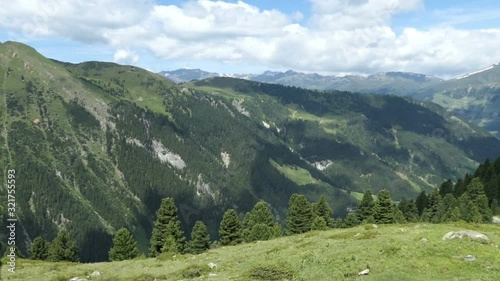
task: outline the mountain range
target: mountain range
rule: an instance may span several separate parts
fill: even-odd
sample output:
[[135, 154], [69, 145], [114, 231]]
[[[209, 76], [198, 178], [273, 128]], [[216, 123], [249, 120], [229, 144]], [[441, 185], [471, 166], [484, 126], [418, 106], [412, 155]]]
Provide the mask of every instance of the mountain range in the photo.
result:
[[[500, 65], [498, 63], [484, 69], [470, 73], [454, 79], [445, 80], [429, 75], [405, 72], [386, 72], [378, 73], [364, 77], [351, 75], [341, 77], [302, 73], [289, 70], [285, 72], [279, 72], [267, 71], [261, 74], [240, 74], [232, 75], [233, 77], [262, 82], [279, 84], [310, 89], [327, 90], [337, 90], [363, 93], [396, 95], [410, 97], [417, 100], [431, 101], [486, 129], [500, 137], [500, 114], [498, 108], [500, 108]], [[222, 77], [231, 75], [206, 72], [198, 69], [179, 69], [181, 70], [159, 72], [160, 74], [177, 83], [187, 82], [193, 80], [199, 80], [211, 77]]]
[[[291, 193], [301, 193], [314, 202], [323, 194], [337, 217], [345, 217], [348, 207], [355, 206], [366, 188], [372, 188], [374, 193], [387, 188], [395, 200], [414, 197], [422, 190], [430, 190], [447, 179], [456, 179], [476, 169], [477, 163], [500, 156], [500, 140], [483, 129], [432, 103], [391, 95], [373, 95], [333, 90], [320, 91], [227, 77], [214, 77], [177, 85], [161, 75], [133, 66], [102, 62], [66, 63], [45, 58], [29, 46], [14, 42], [0, 43], [0, 111], [1, 129], [0, 164], [5, 170], [0, 176], [2, 198], [6, 193], [6, 169], [16, 169], [16, 197], [19, 231], [16, 238], [23, 252], [35, 237], [42, 236], [50, 242], [61, 229], [70, 231], [78, 243], [82, 262], [107, 260], [112, 236], [121, 226], [130, 229], [143, 253], [147, 249], [155, 214], [163, 197], [173, 197], [178, 207], [182, 226], [187, 233], [198, 219], [206, 223], [212, 238], [217, 238], [217, 230], [224, 211], [233, 207], [242, 218], [261, 199], [270, 205], [276, 220], [283, 222]], [[7, 241], [2, 231], [0, 241]]]

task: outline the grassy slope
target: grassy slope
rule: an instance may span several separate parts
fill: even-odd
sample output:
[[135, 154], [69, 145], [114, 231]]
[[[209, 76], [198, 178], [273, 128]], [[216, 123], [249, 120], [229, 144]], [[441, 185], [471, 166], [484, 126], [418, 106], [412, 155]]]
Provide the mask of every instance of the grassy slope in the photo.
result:
[[[359, 277], [359, 280], [494, 280], [500, 275], [500, 253], [497, 245], [487, 245], [469, 241], [443, 241], [441, 236], [450, 231], [464, 229], [472, 229], [486, 234], [495, 243], [500, 242], [500, 227], [495, 225], [475, 225], [458, 223], [442, 225], [418, 224], [380, 226], [376, 231], [363, 226], [349, 229], [341, 229], [284, 237], [275, 240], [247, 244], [211, 250], [198, 256], [180, 256], [170, 259], [146, 259], [130, 261], [90, 264], [73, 264], [23, 261], [18, 264], [17, 273], [9, 276], [4, 268], [3, 276], [11, 280], [30, 280], [30, 277], [37, 276], [37, 280], [66, 280], [75, 276], [84, 276], [95, 270], [102, 272], [101, 280], [187, 280], [283, 280], [281, 279], [253, 279], [248, 276], [260, 267], [282, 271], [293, 275], [292, 280], [356, 280], [358, 272], [369, 267], [371, 271], [368, 276]], [[474, 255], [477, 259], [473, 262], [468, 262], [462, 258], [467, 255]], [[207, 265], [210, 261], [216, 263], [218, 268], [211, 271]], [[200, 277], [188, 277], [189, 272], [201, 272]], [[217, 273], [217, 278], [207, 276], [210, 272]], [[421, 238], [426, 238], [429, 242], [422, 242]]]

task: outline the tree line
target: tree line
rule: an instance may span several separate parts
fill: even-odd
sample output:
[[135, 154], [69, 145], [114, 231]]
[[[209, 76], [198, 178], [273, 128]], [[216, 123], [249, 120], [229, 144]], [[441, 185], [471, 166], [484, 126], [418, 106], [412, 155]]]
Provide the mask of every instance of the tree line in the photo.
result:
[[[444, 182], [431, 193], [421, 192], [416, 199], [403, 199], [398, 202], [394, 202], [389, 191], [384, 189], [374, 196], [369, 188], [364, 193], [355, 211], [349, 213], [345, 219], [332, 219], [332, 209], [322, 195], [317, 202], [310, 202], [303, 194], [294, 194], [289, 198], [285, 229], [274, 217], [269, 204], [262, 200], [256, 203], [251, 211], [240, 218], [235, 209], [227, 209], [218, 228], [219, 240], [212, 242], [206, 225], [201, 221], [197, 221], [192, 228], [189, 242], [187, 241], [178, 216], [178, 211], [173, 198], [163, 198], [157, 211], [150, 242], [149, 256], [172, 255], [179, 253], [199, 254], [212, 247], [226, 246], [272, 239], [286, 235], [300, 234], [314, 230], [324, 230], [332, 228], [344, 228], [369, 223], [384, 224], [421, 222], [438, 223], [446, 223], [460, 221], [475, 223], [489, 223], [493, 214], [500, 214], [500, 209], [497, 197], [498, 177], [497, 168], [500, 172], [500, 159], [492, 163], [487, 161], [479, 167], [473, 175], [468, 174], [454, 183], [450, 180]], [[30, 258], [38, 260], [79, 262], [78, 249], [69, 232], [62, 230], [52, 242], [46, 242], [41, 236], [34, 239], [29, 250]], [[133, 259], [139, 255], [136, 241], [127, 228], [121, 228], [114, 234], [113, 246], [109, 251], [109, 260], [114, 261]]]

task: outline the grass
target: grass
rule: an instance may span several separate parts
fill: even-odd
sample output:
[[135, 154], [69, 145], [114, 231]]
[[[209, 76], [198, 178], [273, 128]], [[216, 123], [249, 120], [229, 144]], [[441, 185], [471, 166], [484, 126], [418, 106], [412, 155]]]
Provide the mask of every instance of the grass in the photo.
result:
[[299, 185], [316, 184], [327, 186], [330, 186], [326, 183], [316, 179], [311, 175], [309, 171], [300, 167], [293, 165], [280, 165], [273, 160], [269, 159], [270, 163], [284, 175], [288, 178], [294, 182]]
[[[55, 263], [25, 260], [19, 261], [15, 274], [8, 273], [4, 265], [2, 275], [9, 280], [31, 280], [34, 275], [39, 281], [66, 280], [75, 276], [87, 276], [94, 271], [99, 271], [103, 276], [92, 280], [237, 280], [245, 281], [254, 280], [369, 280], [496, 280], [500, 273], [500, 256], [498, 246], [493, 244], [487, 245], [471, 241], [443, 241], [442, 236], [451, 230], [470, 229], [486, 234], [495, 243], [500, 242], [500, 227], [496, 225], [478, 225], [458, 223], [433, 225], [429, 224], [379, 225], [378, 229], [369, 229], [363, 226], [353, 228], [311, 232], [272, 240], [214, 249], [199, 255], [179, 255], [166, 259], [145, 258], [128, 261], [89, 264]], [[367, 268], [371, 270], [368, 276], [358, 277], [358, 272]], [[463, 260], [465, 255], [472, 255], [476, 257], [476, 261], [470, 262]], [[218, 268], [210, 269], [207, 264], [211, 262], [215, 263]], [[428, 242], [421, 242], [422, 238], [426, 238]], [[210, 273], [218, 275], [210, 278]]]

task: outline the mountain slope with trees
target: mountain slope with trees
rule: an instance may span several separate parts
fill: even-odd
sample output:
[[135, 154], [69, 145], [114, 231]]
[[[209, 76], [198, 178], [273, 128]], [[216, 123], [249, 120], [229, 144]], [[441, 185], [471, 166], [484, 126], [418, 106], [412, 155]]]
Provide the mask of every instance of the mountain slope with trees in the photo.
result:
[[[484, 131], [463, 121], [439, 107], [396, 97], [380, 97], [339, 92], [321, 92], [228, 78], [216, 78], [191, 84], [177, 85], [158, 75], [136, 67], [99, 62], [72, 64], [49, 60], [27, 46], [13, 42], [0, 43], [1, 127], [0, 165], [17, 171], [17, 214], [19, 221], [18, 246], [26, 254], [36, 236], [40, 236], [46, 241], [53, 241], [62, 230], [68, 232], [79, 250], [80, 262], [108, 260], [114, 237], [119, 229], [127, 228], [136, 240], [139, 253], [148, 252], [158, 210], [164, 198], [172, 198], [177, 204], [178, 222], [171, 223], [173, 246], [177, 245], [176, 232], [190, 233], [197, 221], [203, 222], [211, 239], [218, 239], [218, 232], [224, 211], [234, 209], [244, 229], [249, 229], [252, 235], [227, 235], [225, 242], [232, 244], [246, 238], [253, 241], [264, 230], [273, 238], [284, 226], [290, 196], [295, 193], [304, 195], [309, 202], [317, 202], [323, 195], [334, 217], [346, 217], [347, 207], [356, 206], [360, 193], [370, 186], [376, 192], [387, 188], [394, 199], [415, 196], [422, 190], [428, 190], [448, 178], [454, 179], [474, 170], [478, 162], [500, 155], [500, 142]], [[269, 204], [254, 216], [251, 211], [261, 199]], [[198, 224], [196, 233], [204, 241], [203, 227]], [[238, 222], [227, 222], [227, 229], [238, 229]], [[6, 190], [2, 185], [1, 196], [5, 196]], [[319, 218], [314, 227], [322, 227]], [[6, 182], [3, 172], [0, 181]]]

